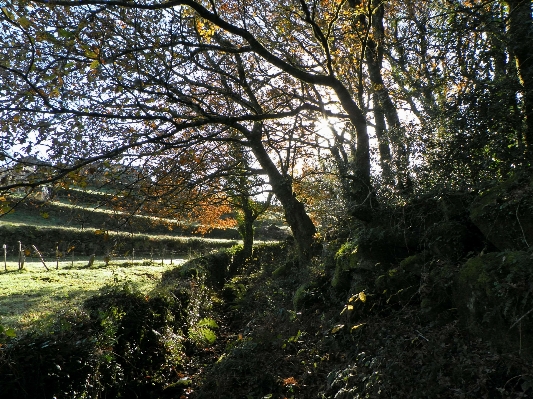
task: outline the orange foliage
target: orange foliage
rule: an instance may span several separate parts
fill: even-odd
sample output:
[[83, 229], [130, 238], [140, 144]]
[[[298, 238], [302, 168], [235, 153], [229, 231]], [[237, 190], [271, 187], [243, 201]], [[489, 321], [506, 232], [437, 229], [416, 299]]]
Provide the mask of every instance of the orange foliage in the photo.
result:
[[196, 221], [201, 224], [194, 229], [199, 233], [204, 234], [215, 228], [227, 229], [228, 228], [233, 228], [237, 226], [237, 221], [232, 213], [232, 208], [227, 202], [223, 201], [222, 202], [209, 200], [198, 204], [190, 214], [190, 219]]

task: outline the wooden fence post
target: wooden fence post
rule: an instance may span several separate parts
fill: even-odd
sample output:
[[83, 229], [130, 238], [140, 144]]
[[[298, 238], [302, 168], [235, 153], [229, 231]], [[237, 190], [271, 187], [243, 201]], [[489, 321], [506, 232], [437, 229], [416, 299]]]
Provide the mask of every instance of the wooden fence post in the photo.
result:
[[7, 270], [7, 245], [5, 244], [3, 244], [4, 256], [4, 266], [6, 272]]
[[165, 250], [165, 249], [164, 247], [162, 250], [161, 262], [161, 266], [165, 265], [164, 264]]
[[24, 255], [22, 249], [22, 245], [21, 241], [18, 241], [19, 245], [19, 254], [18, 265], [18, 269], [20, 270], [23, 268], [24, 264]]
[[57, 245], [56, 247], [56, 270], [58, 270], [59, 266], [59, 250]]

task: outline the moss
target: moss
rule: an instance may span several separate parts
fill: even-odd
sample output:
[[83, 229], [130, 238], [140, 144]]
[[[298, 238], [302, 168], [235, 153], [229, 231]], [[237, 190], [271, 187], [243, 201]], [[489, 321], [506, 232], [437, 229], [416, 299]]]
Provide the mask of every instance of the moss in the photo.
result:
[[500, 250], [526, 250], [533, 241], [533, 178], [526, 174], [517, 174], [508, 180], [491, 188], [478, 197], [470, 208], [470, 219], [493, 245]]
[[533, 315], [524, 316], [533, 306], [533, 260], [528, 252], [517, 251], [513, 252], [489, 253], [471, 259], [464, 264], [458, 275], [454, 291], [454, 301], [460, 312], [461, 317], [471, 332], [489, 340], [498, 346], [507, 350], [518, 351], [527, 356], [533, 357], [533, 337], [520, 333], [520, 331], [531, 331], [533, 327]]
[[284, 277], [290, 274], [291, 272], [295, 267], [295, 262], [293, 261], [288, 261], [283, 264], [277, 268], [272, 272], [272, 277], [279, 278]]
[[459, 276], [459, 283], [462, 285], [469, 285], [473, 288], [477, 289], [486, 290], [487, 286], [489, 282], [489, 277], [484, 269], [485, 268], [484, 264], [488, 259], [492, 260], [495, 254], [489, 254], [488, 256], [480, 257], [473, 258], [467, 261], [461, 270]]
[[393, 303], [405, 304], [413, 300], [416, 296], [420, 283], [420, 277], [408, 270], [400, 266], [388, 270], [376, 278], [375, 283], [375, 288], [377, 292], [384, 295], [388, 304], [395, 304]]
[[425, 242], [433, 255], [441, 259], [447, 260], [456, 261], [463, 257], [466, 253], [467, 246], [467, 241], [469, 233], [465, 225], [462, 223], [454, 221], [445, 221], [434, 225], [427, 230]]
[[337, 289], [346, 289], [349, 287], [351, 278], [350, 274], [357, 266], [359, 259], [357, 251], [357, 245], [353, 242], [347, 242], [338, 250], [335, 256], [335, 270], [331, 285]]
[[303, 283], [305, 284], [300, 285], [296, 291], [293, 297], [293, 305], [295, 310], [299, 310], [305, 307], [306, 302], [308, 297], [310, 293], [309, 291], [312, 289], [312, 284], [308, 283]]
[[425, 255], [422, 253], [418, 254], [416, 254], [408, 257], [404, 259], [400, 262], [400, 267], [406, 270], [418, 270], [421, 268], [425, 261]]
[[222, 289], [222, 293], [223, 297], [226, 302], [231, 303], [241, 300], [245, 295], [247, 291], [247, 288], [245, 284], [245, 280], [240, 276], [236, 276], [226, 283]]

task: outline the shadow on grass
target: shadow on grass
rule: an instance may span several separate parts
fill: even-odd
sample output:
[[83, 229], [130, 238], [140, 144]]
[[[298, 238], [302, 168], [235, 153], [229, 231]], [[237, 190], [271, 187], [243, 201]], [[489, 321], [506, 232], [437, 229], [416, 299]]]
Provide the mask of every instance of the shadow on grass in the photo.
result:
[[84, 300], [101, 292], [107, 288], [107, 285], [101, 288], [89, 290], [83, 288], [71, 290], [59, 289], [56, 287], [44, 287], [31, 290], [31, 292], [21, 293], [15, 293], [8, 296], [4, 296], [0, 297], [0, 316], [2, 323], [14, 328], [23, 328], [27, 323], [39, 325], [45, 320], [59, 311], [70, 310], [79, 307]]

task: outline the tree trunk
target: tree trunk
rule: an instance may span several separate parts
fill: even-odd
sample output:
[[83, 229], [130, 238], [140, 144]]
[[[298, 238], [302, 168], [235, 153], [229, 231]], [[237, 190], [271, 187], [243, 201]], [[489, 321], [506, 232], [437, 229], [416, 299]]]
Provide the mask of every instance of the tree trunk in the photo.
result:
[[256, 218], [250, 205], [250, 198], [243, 198], [242, 210], [244, 215], [243, 220], [239, 228], [239, 232], [241, 236], [243, 241], [243, 245], [242, 254], [244, 260], [250, 258], [252, 254], [253, 249], [254, 235], [254, 231], [253, 224]]
[[289, 176], [281, 174], [276, 166], [273, 162], [265, 149], [261, 140], [262, 136], [262, 126], [255, 124], [253, 135], [249, 137], [249, 144], [251, 149], [258, 161], [269, 177], [269, 182], [274, 193], [283, 206], [286, 220], [292, 232], [297, 245], [300, 261], [306, 262], [312, 255], [312, 248], [316, 231], [315, 226], [306, 212], [304, 204], [299, 201], [293, 193], [291, 180]]
[[349, 210], [350, 215], [362, 221], [370, 221], [373, 213], [373, 209], [377, 204], [373, 187], [371, 183], [370, 164], [370, 148], [366, 117], [353, 99], [350, 93], [342, 83], [338, 81], [331, 86], [335, 91], [343, 108], [347, 113], [354, 128], [356, 133], [356, 149], [351, 169], [352, 169], [351, 182], [350, 189], [351, 187]]
[[383, 55], [382, 40], [384, 33], [383, 21], [384, 15], [384, 6], [382, 1], [374, 0], [374, 12], [372, 16], [372, 23], [371, 27], [375, 35], [371, 35], [367, 43], [365, 56], [370, 80], [375, 91], [374, 96], [374, 107], [385, 116], [388, 127], [389, 140], [394, 150], [393, 164], [395, 169], [397, 189], [403, 192], [410, 190], [412, 185], [409, 173], [409, 157], [408, 150], [404, 142], [405, 132], [401, 124], [397, 110], [386, 87], [382, 74]]
[[239, 206], [243, 213], [243, 218], [240, 222], [238, 228], [239, 233], [243, 241], [243, 249], [236, 253], [229, 268], [230, 277], [236, 275], [245, 264], [247, 259], [251, 258], [253, 252], [254, 234], [254, 230], [253, 225], [258, 215], [255, 215], [250, 204], [250, 197], [246, 195], [243, 195], [238, 199], [240, 202]]
[[381, 172], [383, 183], [388, 186], [392, 186], [393, 182], [391, 167], [391, 155], [389, 141], [386, 132], [385, 118], [381, 104], [376, 93], [373, 93], [373, 101], [375, 125], [376, 136], [378, 141], [379, 149]]
[[531, 5], [531, 0], [506, 0], [509, 7], [509, 21], [510, 49], [517, 62], [518, 72], [523, 90], [524, 111], [526, 120], [526, 127], [524, 137], [527, 155], [531, 158], [533, 153], [533, 48], [531, 44], [533, 41], [533, 23]]

